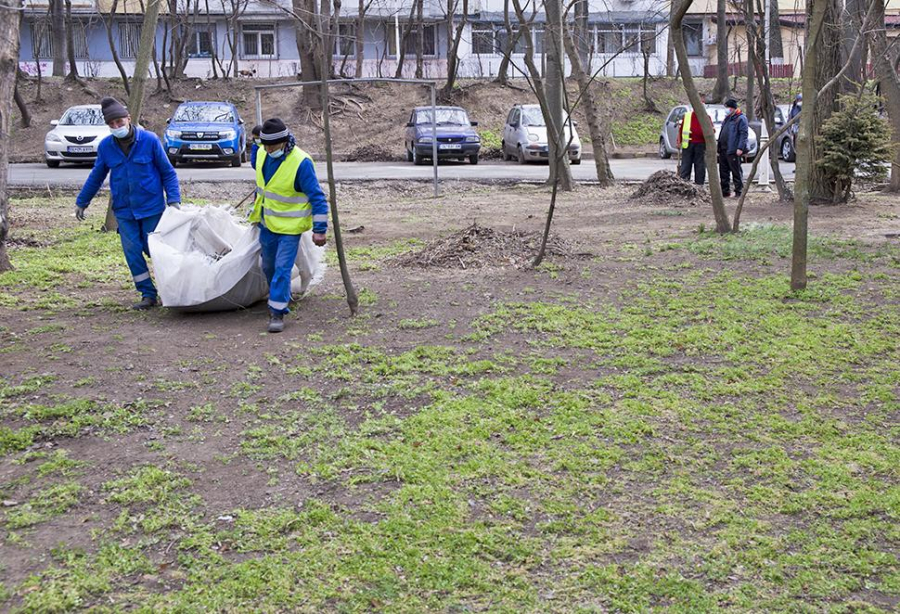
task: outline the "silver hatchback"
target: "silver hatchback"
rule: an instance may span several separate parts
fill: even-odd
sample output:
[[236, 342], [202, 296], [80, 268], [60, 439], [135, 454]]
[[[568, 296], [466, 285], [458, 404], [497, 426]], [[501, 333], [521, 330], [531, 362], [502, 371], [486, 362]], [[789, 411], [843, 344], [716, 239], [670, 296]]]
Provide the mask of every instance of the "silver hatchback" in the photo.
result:
[[84, 163], [93, 163], [97, 157], [98, 144], [111, 133], [104, 120], [100, 105], [81, 105], [68, 108], [60, 119], [51, 121], [53, 128], [45, 135], [45, 161], [48, 167], [57, 168], [61, 162]]
[[[501, 147], [504, 160], [515, 159], [521, 164], [531, 161], [549, 161], [549, 151], [547, 129], [545, 121], [539, 105], [515, 105], [509, 113], [503, 131]], [[581, 163], [582, 155], [582, 145], [573, 122], [566, 122], [566, 138], [569, 143], [568, 153], [571, 164], [577, 165]]]
[[[689, 105], [678, 105], [671, 110], [661, 130], [659, 140], [659, 158], [667, 159], [678, 152], [677, 141], [677, 133], [678, 125], [682, 120], [689, 109]], [[716, 139], [717, 139], [723, 122], [726, 116], [726, 109], [724, 105], [706, 104], [707, 112], [714, 125]], [[758, 144], [755, 132], [751, 128], [748, 132], [748, 150], [745, 155], [749, 159], [754, 158], [757, 152]]]

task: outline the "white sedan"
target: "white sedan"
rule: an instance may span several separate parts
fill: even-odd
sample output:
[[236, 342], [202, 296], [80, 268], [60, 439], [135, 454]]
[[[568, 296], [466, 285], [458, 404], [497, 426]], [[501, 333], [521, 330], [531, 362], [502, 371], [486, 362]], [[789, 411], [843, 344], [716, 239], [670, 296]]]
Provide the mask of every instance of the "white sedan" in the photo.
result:
[[60, 119], [51, 121], [52, 128], [45, 137], [45, 161], [48, 167], [53, 168], [59, 167], [61, 162], [82, 163], [92, 163], [96, 160], [99, 143], [111, 132], [104, 121], [100, 105], [82, 105], [70, 107]]

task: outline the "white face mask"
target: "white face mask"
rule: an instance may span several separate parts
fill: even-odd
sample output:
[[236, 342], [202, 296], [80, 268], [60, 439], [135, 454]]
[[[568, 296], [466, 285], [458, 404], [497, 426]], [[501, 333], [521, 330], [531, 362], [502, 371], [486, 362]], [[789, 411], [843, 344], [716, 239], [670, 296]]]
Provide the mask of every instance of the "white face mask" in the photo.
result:
[[726, 108], [726, 115], [730, 116], [731, 115], [734, 113], [734, 109], [730, 108]]
[[128, 135], [129, 131], [129, 124], [119, 128], [111, 129], [111, 132], [115, 138], [124, 138]]
[[284, 150], [283, 148], [276, 151], [272, 152], [268, 154], [271, 158], [277, 159], [283, 156], [284, 154]]

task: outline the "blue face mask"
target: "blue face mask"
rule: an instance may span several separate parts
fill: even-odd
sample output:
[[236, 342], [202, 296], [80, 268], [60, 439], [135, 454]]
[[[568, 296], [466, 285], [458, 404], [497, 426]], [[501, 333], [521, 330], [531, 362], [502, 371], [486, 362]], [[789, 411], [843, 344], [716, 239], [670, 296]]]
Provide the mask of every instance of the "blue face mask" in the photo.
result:
[[112, 135], [117, 138], [124, 138], [128, 135], [129, 131], [129, 126], [126, 125], [122, 127], [111, 130]]
[[283, 148], [268, 154], [271, 158], [277, 159], [282, 157], [284, 154], [284, 150]]

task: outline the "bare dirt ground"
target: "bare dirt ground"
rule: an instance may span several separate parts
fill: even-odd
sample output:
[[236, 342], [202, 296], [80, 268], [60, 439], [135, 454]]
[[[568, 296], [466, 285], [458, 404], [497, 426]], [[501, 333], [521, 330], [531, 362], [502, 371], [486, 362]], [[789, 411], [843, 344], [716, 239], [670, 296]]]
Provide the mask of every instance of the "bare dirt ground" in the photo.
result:
[[[53, 602], [57, 610], [144, 605], [226, 610], [302, 611], [316, 608], [408, 611], [450, 608], [450, 596], [476, 611], [527, 604], [525, 611], [566, 611], [583, 606], [625, 610], [615, 596], [627, 594], [631, 604], [709, 604], [651, 588], [581, 574], [585, 565], [646, 565], [690, 578], [723, 609], [800, 607], [806, 589], [767, 578], [759, 595], [738, 599], [739, 585], [761, 582], [749, 562], [728, 561], [725, 575], [690, 559], [723, 547], [706, 498], [683, 504], [693, 512], [659, 511], [660, 496], [623, 459], [605, 477], [619, 488], [578, 491], [579, 507], [595, 509], [600, 499], [616, 513], [605, 527], [613, 537], [558, 528], [559, 544], [540, 527], [569, 513], [542, 495], [535, 477], [509, 481], [489, 472], [452, 485], [471, 510], [467, 522], [492, 524], [512, 513], [509, 533], [544, 550], [526, 561], [499, 555], [489, 575], [498, 586], [534, 585], [534, 592], [499, 594], [486, 601], [477, 597], [494, 589], [444, 579], [427, 590], [406, 585], [400, 562], [390, 561], [403, 588], [379, 592], [384, 578], [358, 569], [339, 573], [316, 567], [312, 577], [290, 582], [334, 584], [333, 593], [278, 600], [277, 581], [269, 577], [270, 597], [257, 596], [249, 586], [222, 601], [205, 601], [196, 584], [228, 586], [229, 579], [201, 575], [190, 554], [202, 550], [223, 558], [208, 569], [242, 565], [261, 553], [281, 553], [267, 531], [297, 540], [297, 526], [207, 538], [254, 510], [303, 509], [316, 500], [349, 522], [378, 527], [395, 512], [384, 507], [416, 480], [414, 464], [363, 478], [356, 461], [333, 465], [335, 473], [309, 470], [337, 430], [350, 439], [376, 416], [412, 421], [442, 394], [469, 394], [475, 385], [471, 371], [433, 372], [426, 356], [412, 360], [422, 379], [352, 370], [440, 345], [518, 375], [530, 359], [535, 373], [546, 373], [555, 396], [631, 370], [585, 358], [581, 342], [566, 344], [566, 332], [539, 344], [541, 324], [530, 335], [511, 332], [529, 317], [500, 307], [531, 301], [556, 301], [576, 311], [603, 313], [611, 306], [625, 310], [644, 284], [664, 284], [697, 274], [687, 287], [723, 273], [751, 281], [786, 275], [790, 261], [776, 250], [755, 258], [722, 256], [720, 240], [697, 231], [713, 226], [709, 209], [677, 202], [649, 204], [630, 197], [634, 188], [580, 188], [559, 198], [553, 230], [556, 243], [566, 246], [535, 271], [519, 259], [501, 259], [487, 267], [408, 266], [411, 254], [474, 223], [500, 233], [540, 233], [549, 194], [536, 186], [445, 183], [443, 197], [432, 201], [425, 184], [388, 182], [338, 186], [342, 226], [365, 228], [345, 236], [353, 278], [364, 299], [359, 317], [348, 317], [337, 267], [333, 261], [324, 282], [295, 306], [283, 335], [265, 335], [265, 305], [231, 313], [184, 315], [160, 309], [142, 315], [124, 309], [133, 296], [115, 239], [88, 233], [72, 238], [67, 199], [13, 202], [12, 255], [23, 278], [7, 278], [0, 287], [0, 370], [5, 384], [0, 423], [6, 436], [32, 425], [35, 408], [81, 397], [111, 409], [73, 434], [53, 431], [64, 417], [20, 447], [8, 442], [0, 468], [6, 538], [0, 540], [0, 604], [39, 611], [67, 585], [78, 599]], [[812, 208], [811, 234], [865, 254], [896, 249], [900, 204], [894, 195], [866, 194], [847, 206]], [[78, 463], [76, 501], [41, 508], [37, 462], [60, 451]], [[53, 548], [82, 549], [94, 557], [103, 544], [146, 557], [150, 564], [117, 571], [51, 554]], [[689, 457], [706, 444], [722, 454], [718, 463], [729, 463], [731, 444], [656, 426], [652, 446], [677, 445]], [[746, 205], [743, 224], [786, 228], [793, 212], [769, 196], [753, 196]], [[148, 480], [150, 494], [115, 482], [148, 465], [189, 477], [189, 497], [163, 504], [186, 487]], [[861, 261], [823, 258], [811, 261], [811, 288], [833, 275], [852, 275]], [[284, 432], [296, 448], [268, 426], [273, 417], [307, 407], [327, 408], [328, 423], [307, 416]], [[853, 599], [888, 611], [898, 603], [896, 591], [853, 583]], [[191, 199], [232, 203], [244, 185], [193, 185]], [[43, 263], [47, 277], [28, 267], [43, 241], [51, 251], [76, 238], [88, 253], [62, 252]], [[896, 261], [880, 258], [864, 269], [866, 280], [897, 277]], [[410, 494], [402, 513], [416, 515], [442, 497], [438, 492]], [[671, 362], [711, 369], [720, 358], [686, 353]], [[648, 448], [614, 439], [626, 457], [649, 463]], [[15, 529], [10, 515], [27, 503], [40, 517]], [[511, 424], [494, 435], [504, 439], [503, 455], [519, 448]], [[437, 442], [466, 421], [427, 426]], [[851, 598], [845, 591], [809, 598], [822, 607]], [[874, 301], [882, 306], [898, 297], [875, 283]], [[580, 449], [575, 424], [554, 435]], [[766, 513], [765, 520], [787, 535], [792, 521]], [[112, 589], [85, 584], [81, 574], [107, 578]], [[879, 553], [896, 553], [896, 535], [883, 538]], [[503, 513], [493, 490], [521, 506]], [[729, 489], [731, 478], [710, 477], [705, 487]], [[896, 558], [878, 568], [879, 579], [897, 571]], [[529, 424], [550, 420], [548, 400]], [[425, 550], [423, 569], [447, 555]], [[337, 543], [339, 531], [331, 527], [319, 543]], [[95, 206], [87, 224], [98, 229], [103, 217]], [[675, 549], [663, 560], [656, 558], [661, 541]], [[659, 299], [660, 312], [679, 304], [674, 299]], [[485, 338], [476, 335], [506, 325], [511, 329]], [[453, 456], [453, 471], [461, 471], [466, 459]], [[415, 450], [431, 449], [422, 433]], [[499, 577], [506, 561], [518, 571]], [[541, 445], [552, 457], [555, 438]], [[36, 577], [52, 566], [66, 571]], [[332, 560], [351, 555], [344, 545]], [[702, 460], [713, 477], [718, 466]], [[633, 577], [650, 579], [640, 566]], [[383, 543], [406, 542], [395, 534]], [[585, 583], [565, 587], [577, 575]], [[896, 474], [884, 482], [896, 489]], [[378, 347], [378, 357], [361, 353]]]

